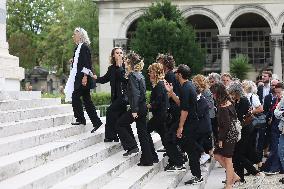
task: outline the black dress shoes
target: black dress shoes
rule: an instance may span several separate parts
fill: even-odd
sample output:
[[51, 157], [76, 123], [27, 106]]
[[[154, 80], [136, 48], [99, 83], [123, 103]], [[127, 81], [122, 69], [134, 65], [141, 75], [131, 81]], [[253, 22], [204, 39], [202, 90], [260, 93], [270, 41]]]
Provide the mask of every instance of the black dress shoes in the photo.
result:
[[91, 131], [91, 133], [93, 133], [104, 123], [101, 122], [96, 125], [94, 125], [94, 127]]
[[86, 122], [80, 122], [76, 121], [76, 122], [71, 123], [71, 125], [86, 125]]
[[105, 138], [104, 141], [105, 143], [112, 142], [119, 142], [119, 139], [113, 139]]
[[145, 164], [147, 163], [141, 163], [141, 162], [136, 165], [141, 166], [153, 166], [153, 163]]

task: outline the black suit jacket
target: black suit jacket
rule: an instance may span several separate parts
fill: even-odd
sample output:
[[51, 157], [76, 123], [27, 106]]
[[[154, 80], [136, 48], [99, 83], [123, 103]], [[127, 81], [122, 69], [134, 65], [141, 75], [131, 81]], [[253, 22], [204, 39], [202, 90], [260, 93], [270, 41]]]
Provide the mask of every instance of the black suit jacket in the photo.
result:
[[263, 85], [259, 86], [258, 86], [257, 90], [257, 94], [259, 98], [261, 104], [265, 103], [263, 101]]
[[109, 66], [107, 72], [104, 76], [100, 77], [97, 78], [96, 83], [99, 83], [104, 84], [108, 82], [110, 82], [111, 90], [111, 100], [112, 102], [118, 98], [121, 97], [126, 101], [127, 101], [127, 79], [123, 76], [125, 76], [125, 66], [124, 64], [120, 67], [118, 67], [114, 65]]
[[[83, 43], [81, 47], [79, 56], [77, 66], [77, 72], [75, 78], [74, 88], [75, 90], [80, 88], [81, 87], [89, 89], [91, 88], [91, 82], [92, 78], [89, 76], [87, 76], [87, 85], [85, 86], [82, 85], [82, 79], [84, 75], [84, 74], [82, 71], [84, 67], [92, 71], [91, 53], [91, 52], [87, 44], [85, 43]], [[74, 55], [73, 57], [74, 59], [76, 49], [79, 47], [77, 46], [74, 51]], [[73, 68], [73, 63], [72, 66]]]

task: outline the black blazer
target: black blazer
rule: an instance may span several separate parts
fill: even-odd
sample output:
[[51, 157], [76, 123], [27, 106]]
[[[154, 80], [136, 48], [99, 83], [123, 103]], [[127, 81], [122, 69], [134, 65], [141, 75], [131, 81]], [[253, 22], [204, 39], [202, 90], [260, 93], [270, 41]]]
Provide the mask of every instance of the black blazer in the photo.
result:
[[128, 81], [127, 90], [130, 107], [132, 113], [137, 113], [143, 110], [146, 106], [146, 88], [145, 79], [141, 72], [131, 72], [128, 76]]
[[198, 124], [196, 132], [201, 134], [204, 133], [208, 133], [212, 132], [211, 120], [209, 114], [209, 106], [205, 97], [201, 95], [199, 100], [197, 102], [197, 110], [198, 120]]
[[259, 98], [261, 104], [263, 104], [263, 85], [259, 86], [258, 86], [257, 90], [257, 94]]
[[166, 89], [163, 81], [159, 81], [155, 87], [152, 90], [150, 98], [151, 110], [153, 114], [153, 116], [161, 116], [159, 117], [167, 116], [167, 112], [169, 107], [169, 100], [168, 96], [167, 91]]
[[[91, 88], [91, 84], [92, 80], [91, 76], [88, 75], [87, 78], [87, 85], [85, 86], [82, 85], [82, 79], [84, 75], [84, 74], [82, 71], [84, 67], [92, 71], [91, 53], [90, 49], [86, 43], [83, 43], [81, 47], [79, 56], [77, 66], [77, 72], [75, 78], [74, 88], [75, 90], [80, 88], [81, 87], [89, 89]], [[74, 59], [76, 49], [79, 47], [77, 46], [74, 51], [74, 53], [73, 57]], [[73, 68], [73, 64], [72, 62], [72, 66]]]
[[104, 84], [108, 82], [110, 82], [111, 90], [111, 100], [112, 102], [118, 98], [121, 97], [126, 101], [127, 101], [127, 80], [125, 77], [125, 66], [124, 64], [120, 67], [115, 66], [117, 65], [110, 65], [108, 68], [107, 72], [104, 76], [100, 77], [97, 78], [96, 83], [99, 83]]

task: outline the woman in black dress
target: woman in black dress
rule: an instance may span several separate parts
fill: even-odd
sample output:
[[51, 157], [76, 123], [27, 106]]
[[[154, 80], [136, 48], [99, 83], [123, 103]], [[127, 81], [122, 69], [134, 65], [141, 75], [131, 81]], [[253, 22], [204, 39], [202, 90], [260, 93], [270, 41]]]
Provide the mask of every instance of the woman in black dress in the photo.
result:
[[220, 165], [226, 169], [226, 185], [225, 189], [231, 189], [236, 181], [240, 180], [240, 178], [234, 171], [232, 160], [233, 155], [236, 142], [235, 140], [231, 140], [231, 136], [229, 136], [229, 132], [233, 124], [232, 124], [236, 117], [236, 112], [234, 106], [230, 101], [230, 98], [226, 90], [225, 86], [221, 83], [215, 83], [211, 88], [213, 96], [216, 101], [217, 105], [217, 109], [218, 133], [218, 144], [214, 152], [214, 156], [216, 160], [220, 163]]

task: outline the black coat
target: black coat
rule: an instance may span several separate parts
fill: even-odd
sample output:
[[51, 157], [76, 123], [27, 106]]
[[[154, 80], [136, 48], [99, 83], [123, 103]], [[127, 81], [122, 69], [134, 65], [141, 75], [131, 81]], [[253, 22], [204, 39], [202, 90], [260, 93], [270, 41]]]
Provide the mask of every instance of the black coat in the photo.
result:
[[131, 72], [128, 76], [128, 81], [127, 90], [130, 107], [132, 113], [137, 113], [144, 108], [146, 108], [143, 106], [146, 106], [146, 90], [145, 79], [141, 72]]
[[208, 133], [212, 132], [211, 120], [209, 114], [209, 106], [205, 97], [201, 95], [199, 100], [197, 102], [197, 110], [198, 120], [198, 124], [197, 128], [196, 133], [200, 133], [200, 134], [204, 133]]
[[167, 91], [166, 89], [163, 81], [159, 81], [156, 86], [152, 89], [150, 100], [151, 108], [151, 110], [153, 114], [153, 116], [161, 116], [159, 117], [167, 116], [167, 112], [169, 107], [169, 100], [168, 96]]
[[[91, 89], [91, 85], [92, 79], [90, 76], [87, 76], [87, 85], [85, 86], [82, 85], [82, 80], [84, 76], [84, 74], [82, 71], [84, 67], [92, 71], [91, 53], [90, 49], [86, 43], [83, 43], [81, 47], [79, 56], [77, 66], [77, 72], [75, 78], [74, 88], [75, 90], [80, 88], [81, 87]], [[74, 51], [74, 55], [73, 57], [74, 59], [76, 49], [79, 47], [77, 46]], [[73, 64], [72, 62], [72, 66], [73, 68]]]
[[110, 82], [111, 90], [111, 100], [112, 102], [118, 98], [121, 97], [125, 100], [127, 101], [127, 93], [126, 95], [127, 89], [127, 80], [125, 77], [125, 68], [123, 63], [123, 66], [119, 67], [115, 65], [113, 65], [109, 66], [107, 72], [104, 76], [100, 77], [97, 78], [96, 82], [99, 83], [103, 84], [109, 82]]

